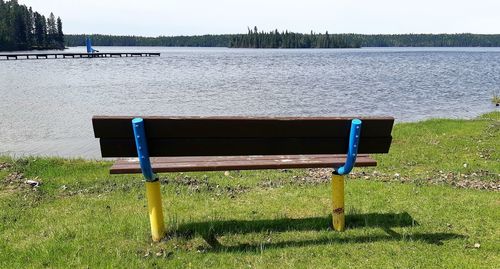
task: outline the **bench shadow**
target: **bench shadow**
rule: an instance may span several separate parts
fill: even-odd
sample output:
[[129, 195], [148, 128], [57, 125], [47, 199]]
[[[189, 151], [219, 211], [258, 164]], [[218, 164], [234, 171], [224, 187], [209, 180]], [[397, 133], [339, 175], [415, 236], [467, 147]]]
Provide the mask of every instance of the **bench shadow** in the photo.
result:
[[411, 227], [420, 225], [406, 212], [401, 213], [377, 213], [355, 214], [346, 215], [346, 229], [367, 228], [380, 228], [384, 230], [387, 235], [381, 235], [359, 236], [343, 238], [334, 238], [328, 237], [311, 240], [290, 241], [252, 245], [250, 244], [242, 244], [234, 246], [224, 246], [217, 240], [217, 236], [228, 234], [242, 234], [268, 232], [268, 233], [298, 231], [326, 231], [331, 230], [331, 215], [320, 217], [313, 217], [297, 219], [286, 218], [267, 220], [230, 220], [199, 222], [188, 223], [179, 225], [180, 226], [169, 234], [169, 237], [182, 237], [188, 239], [192, 238], [196, 234], [201, 235], [210, 246], [210, 251], [261, 251], [263, 246], [266, 248], [278, 248], [298, 246], [319, 245], [337, 243], [359, 243], [381, 241], [393, 241], [414, 240], [423, 241], [430, 244], [441, 245], [443, 241], [455, 238], [460, 238], [464, 236], [451, 233], [417, 233], [409, 235], [401, 235], [391, 229], [398, 227]]
[[452, 233], [415, 233], [405, 236], [395, 233], [391, 235], [382, 235], [356, 236], [347, 238], [329, 237], [325, 236], [317, 239], [300, 240], [300, 241], [295, 240], [283, 241], [274, 243], [272, 242], [251, 244], [245, 243], [232, 246], [225, 246], [220, 244], [215, 237], [207, 239], [205, 239], [210, 246], [206, 251], [217, 252], [249, 252], [260, 253], [265, 249], [273, 249], [291, 247], [299, 247], [325, 245], [337, 244], [356, 243], [388, 242], [393, 241], [405, 241], [410, 242], [421, 241], [429, 244], [438, 245], [444, 245], [443, 241], [454, 239], [465, 238], [461, 235]]

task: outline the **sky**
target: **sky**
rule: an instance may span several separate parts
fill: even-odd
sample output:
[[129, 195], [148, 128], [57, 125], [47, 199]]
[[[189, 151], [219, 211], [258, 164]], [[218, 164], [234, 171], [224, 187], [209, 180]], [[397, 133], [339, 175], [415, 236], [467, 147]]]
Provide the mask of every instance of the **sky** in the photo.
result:
[[500, 34], [500, 0], [324, 0], [306, 0], [302, 1], [288, 0], [155, 0], [43, 0], [19, 0], [19, 3], [24, 4], [47, 16], [51, 12], [62, 18], [64, 33], [69, 34], [104, 34], [156, 36], [245, 33], [248, 27], [256, 26], [260, 29], [268, 31], [275, 29], [306, 33], [312, 30], [316, 32], [378, 34], [421, 33], [465, 33]]

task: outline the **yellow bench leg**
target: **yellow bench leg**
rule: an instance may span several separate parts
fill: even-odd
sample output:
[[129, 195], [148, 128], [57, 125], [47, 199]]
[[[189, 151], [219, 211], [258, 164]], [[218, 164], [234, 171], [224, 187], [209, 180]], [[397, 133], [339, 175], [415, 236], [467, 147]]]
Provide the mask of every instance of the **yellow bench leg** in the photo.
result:
[[344, 176], [340, 175], [332, 174], [332, 201], [333, 209], [332, 213], [333, 225], [334, 230], [339, 231], [344, 231], [345, 224], [344, 207]]
[[163, 216], [162, 203], [160, 189], [160, 183], [158, 180], [153, 182], [146, 182], [146, 191], [151, 228], [152, 239], [156, 242], [160, 240], [164, 237], [165, 233], [164, 219]]

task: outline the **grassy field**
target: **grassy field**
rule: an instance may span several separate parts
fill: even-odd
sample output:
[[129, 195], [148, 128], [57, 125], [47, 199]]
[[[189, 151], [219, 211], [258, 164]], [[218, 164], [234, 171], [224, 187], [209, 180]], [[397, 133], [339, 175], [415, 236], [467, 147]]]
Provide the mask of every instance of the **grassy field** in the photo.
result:
[[[161, 174], [165, 218], [169, 233], [167, 240], [153, 244], [150, 239], [144, 184], [139, 175], [112, 176], [108, 174], [109, 162], [44, 158], [26, 158], [14, 160], [0, 156], [0, 268], [7, 268], [168, 268], [344, 268], [348, 267], [449, 268], [500, 268], [500, 112], [492, 112], [474, 120], [431, 120], [423, 122], [398, 124], [393, 132], [394, 140], [390, 154], [376, 157], [381, 165], [368, 169], [357, 169], [346, 183], [347, 230], [342, 233], [331, 231], [331, 192], [327, 170], [289, 170]], [[32, 180], [41, 184], [34, 187], [25, 181]]]

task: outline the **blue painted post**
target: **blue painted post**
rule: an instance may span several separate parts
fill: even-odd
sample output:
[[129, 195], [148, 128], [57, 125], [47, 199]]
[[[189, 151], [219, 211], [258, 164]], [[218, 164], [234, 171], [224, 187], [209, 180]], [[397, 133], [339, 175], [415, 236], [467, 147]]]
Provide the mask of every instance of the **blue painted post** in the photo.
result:
[[353, 119], [351, 123], [349, 142], [348, 152], [347, 154], [346, 163], [341, 167], [336, 170], [336, 173], [340, 175], [344, 175], [350, 173], [355, 163], [358, 150], [359, 140], [360, 140], [361, 124], [362, 124], [361, 120], [357, 119]]
[[144, 120], [141, 118], [134, 118], [132, 121], [133, 131], [139, 160], [142, 172], [146, 181], [155, 181], [156, 179], [152, 169], [149, 157], [149, 153], [147, 144], [147, 140], [144, 125]]

